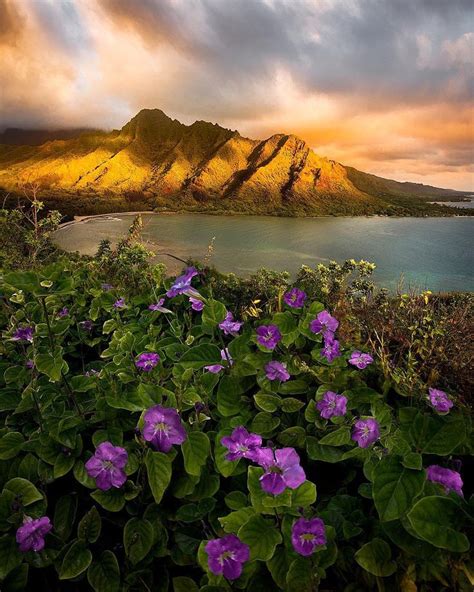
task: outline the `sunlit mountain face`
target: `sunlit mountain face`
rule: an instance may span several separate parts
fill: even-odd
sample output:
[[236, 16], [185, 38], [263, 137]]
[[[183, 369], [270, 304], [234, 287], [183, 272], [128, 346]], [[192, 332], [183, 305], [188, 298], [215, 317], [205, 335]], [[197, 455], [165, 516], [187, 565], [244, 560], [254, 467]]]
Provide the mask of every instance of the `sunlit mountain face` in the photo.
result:
[[[271, 138], [281, 134], [290, 138], [278, 151], [298, 151], [291, 134], [303, 139], [313, 152], [379, 176], [463, 190], [473, 190], [472, 137], [473, 50], [472, 3], [468, 0], [437, 1], [433, 0], [256, 0], [252, 1], [128, 0], [3, 0], [0, 4], [0, 133], [7, 128], [24, 128], [28, 130], [119, 129], [144, 108], [160, 107], [165, 113], [191, 127], [187, 135], [197, 134], [194, 120], [210, 121], [240, 133], [239, 146], [218, 174], [215, 169], [217, 160], [211, 158], [212, 187], [231, 178], [239, 158], [246, 162], [255, 147], [241, 138]], [[126, 133], [122, 130], [115, 138], [109, 135], [99, 149], [106, 159], [115, 141], [121, 148], [116, 163], [133, 168], [130, 183], [150, 176], [137, 144], [125, 151]], [[179, 157], [161, 183], [172, 191], [188, 176], [189, 153]], [[89, 169], [75, 154], [67, 166], [64, 160], [55, 172], [59, 186]], [[108, 173], [97, 179], [99, 190], [118, 175], [111, 162]], [[308, 163], [292, 189], [311, 184]], [[93, 177], [87, 173], [78, 185], [90, 183]], [[195, 179], [207, 187], [204, 171]], [[94, 151], [90, 161], [99, 164], [100, 155]], [[38, 144], [31, 133], [25, 144]], [[154, 170], [150, 178], [159, 179]], [[322, 173], [318, 183], [326, 182]]]
[[200, 121], [187, 126], [158, 109], [141, 111], [119, 130], [108, 132], [85, 132], [74, 138], [48, 141], [39, 146], [0, 145], [0, 186], [6, 191], [16, 192], [27, 186], [35, 186], [45, 198], [60, 197], [80, 203], [80, 197], [94, 195], [104, 202], [120, 195], [141, 202], [149, 209], [164, 206], [175, 209], [222, 210], [237, 212], [301, 215], [310, 214], [342, 214], [407, 213], [429, 199], [457, 195], [453, 191], [400, 183], [372, 176], [317, 155], [303, 140], [294, 135], [276, 134], [264, 140], [250, 139], [216, 124]]

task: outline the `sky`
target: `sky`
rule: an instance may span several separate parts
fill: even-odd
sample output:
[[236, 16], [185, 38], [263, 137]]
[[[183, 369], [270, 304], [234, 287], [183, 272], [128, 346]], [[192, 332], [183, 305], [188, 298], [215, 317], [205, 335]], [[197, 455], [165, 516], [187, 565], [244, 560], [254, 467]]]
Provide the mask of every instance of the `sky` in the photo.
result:
[[120, 128], [142, 108], [159, 108], [172, 117], [189, 124], [196, 120], [212, 121], [258, 140], [276, 133], [293, 133], [303, 138], [319, 154], [372, 173], [391, 178], [474, 191], [473, 137], [474, 133], [474, 11], [471, 0], [0, 0], [0, 129], [7, 127], [47, 128], [78, 127]]

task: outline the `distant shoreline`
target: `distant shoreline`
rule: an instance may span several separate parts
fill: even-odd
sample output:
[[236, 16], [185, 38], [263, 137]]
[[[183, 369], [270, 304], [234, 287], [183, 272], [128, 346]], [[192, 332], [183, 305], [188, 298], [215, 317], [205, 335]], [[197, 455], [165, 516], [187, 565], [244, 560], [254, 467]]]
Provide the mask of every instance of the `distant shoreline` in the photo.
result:
[[[60, 224], [58, 228], [63, 229], [72, 225], [85, 223], [90, 220], [102, 218], [106, 220], [110, 218], [124, 216], [150, 215], [163, 216], [188, 215], [195, 215], [199, 216], [203, 215], [216, 216], [241, 217], [245, 218], [252, 217], [270, 217], [294, 219], [296, 218], [303, 219], [336, 218], [370, 218], [393, 219], [404, 219], [408, 218], [419, 219], [433, 219], [443, 217], [441, 216], [391, 216], [378, 214], [366, 215], [339, 215], [341, 216], [327, 215], [298, 217], [290, 216], [270, 216], [263, 214], [254, 214], [232, 213], [227, 214], [207, 212], [171, 211], [157, 212], [140, 210], [142, 211], [132, 211], [116, 212], [78, 216], [74, 216], [74, 220], [69, 220]], [[445, 216], [448, 218], [474, 218], [470, 215], [458, 214], [460, 215]]]

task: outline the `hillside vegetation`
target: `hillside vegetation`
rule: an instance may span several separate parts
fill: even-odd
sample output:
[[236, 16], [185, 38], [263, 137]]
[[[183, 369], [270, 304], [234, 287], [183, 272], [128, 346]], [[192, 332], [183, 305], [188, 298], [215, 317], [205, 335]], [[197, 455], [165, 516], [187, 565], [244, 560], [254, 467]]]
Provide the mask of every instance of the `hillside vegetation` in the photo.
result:
[[408, 183], [400, 183], [366, 174], [315, 154], [304, 141], [293, 135], [277, 134], [263, 141], [247, 139], [238, 133], [204, 121], [187, 126], [155, 109], [141, 111], [121, 129], [109, 133], [92, 131], [73, 138], [48, 141], [39, 146], [0, 145], [0, 187], [6, 193], [18, 193], [25, 184], [36, 184], [41, 190], [41, 196], [53, 205], [61, 204], [61, 211], [75, 214], [130, 209], [160, 209], [282, 215], [358, 215], [367, 214], [412, 215], [429, 213], [441, 215], [460, 213], [453, 209], [427, 203], [433, 199], [461, 199], [465, 193]]

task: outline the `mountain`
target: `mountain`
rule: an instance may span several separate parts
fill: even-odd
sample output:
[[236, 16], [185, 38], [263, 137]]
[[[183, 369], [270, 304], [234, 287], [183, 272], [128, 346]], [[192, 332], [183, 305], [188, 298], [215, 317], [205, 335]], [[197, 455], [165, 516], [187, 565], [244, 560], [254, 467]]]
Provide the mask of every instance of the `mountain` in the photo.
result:
[[254, 213], [285, 215], [366, 214], [382, 213], [395, 214], [417, 214], [429, 207], [446, 213], [446, 208], [426, 205], [429, 199], [438, 198], [458, 199], [468, 194], [409, 183], [401, 183], [366, 174], [315, 154], [304, 141], [293, 135], [278, 134], [262, 141], [245, 138], [238, 133], [204, 121], [198, 121], [188, 126], [168, 117], [160, 109], [141, 111], [121, 129], [110, 132], [86, 131], [77, 137], [47, 140], [41, 146], [0, 144], [0, 186], [4, 191], [16, 193], [23, 184], [37, 184], [43, 198], [61, 202], [62, 206], [73, 203], [75, 213], [130, 209], [130, 203], [135, 204], [135, 209], [162, 209]]

